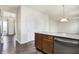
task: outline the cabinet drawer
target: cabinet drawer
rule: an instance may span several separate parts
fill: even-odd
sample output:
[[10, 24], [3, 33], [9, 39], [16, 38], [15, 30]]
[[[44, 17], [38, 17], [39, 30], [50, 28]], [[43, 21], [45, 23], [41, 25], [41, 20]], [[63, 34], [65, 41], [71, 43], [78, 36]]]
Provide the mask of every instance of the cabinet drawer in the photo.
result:
[[53, 36], [47, 35], [43, 35], [43, 38], [46, 39], [52, 40], [53, 38]]

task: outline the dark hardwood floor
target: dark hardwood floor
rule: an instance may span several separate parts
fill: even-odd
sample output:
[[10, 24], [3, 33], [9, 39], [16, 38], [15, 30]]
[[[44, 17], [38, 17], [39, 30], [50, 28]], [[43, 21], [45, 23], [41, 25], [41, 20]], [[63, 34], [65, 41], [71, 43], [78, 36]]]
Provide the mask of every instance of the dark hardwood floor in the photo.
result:
[[0, 43], [0, 55], [2, 53], [2, 49], [3, 45], [4, 44]]
[[0, 53], [5, 54], [15, 54], [16, 52], [15, 53], [16, 49], [16, 45], [15, 36], [3, 36], [2, 39], [3, 39], [3, 43], [2, 52]]
[[36, 49], [34, 45], [34, 42], [28, 42], [27, 44], [21, 45], [20, 46], [17, 44], [15, 36], [4, 36], [2, 37], [3, 41], [3, 45], [0, 46], [0, 50], [1, 54], [41, 54], [43, 53], [37, 50]]
[[17, 41], [16, 44], [16, 53], [19, 54], [43, 54], [43, 53], [39, 51], [35, 48], [34, 41], [30, 41], [32, 42], [29, 42], [25, 44], [20, 45]]

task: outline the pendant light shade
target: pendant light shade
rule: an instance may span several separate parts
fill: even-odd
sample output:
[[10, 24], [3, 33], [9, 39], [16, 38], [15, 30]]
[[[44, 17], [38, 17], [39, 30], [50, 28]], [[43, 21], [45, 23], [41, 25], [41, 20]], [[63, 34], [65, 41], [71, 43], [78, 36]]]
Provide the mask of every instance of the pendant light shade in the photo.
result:
[[68, 22], [67, 18], [63, 18], [59, 21], [64, 22]]
[[59, 21], [64, 22], [68, 22], [68, 20], [65, 16], [64, 5], [62, 6], [63, 8], [63, 18]]

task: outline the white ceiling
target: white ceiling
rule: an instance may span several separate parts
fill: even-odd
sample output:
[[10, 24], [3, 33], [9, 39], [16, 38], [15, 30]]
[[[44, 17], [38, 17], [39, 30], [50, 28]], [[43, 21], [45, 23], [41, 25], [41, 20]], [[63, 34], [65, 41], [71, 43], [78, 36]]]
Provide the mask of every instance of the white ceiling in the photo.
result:
[[0, 5], [0, 9], [13, 12], [17, 12], [18, 5]]
[[[56, 17], [61, 18], [63, 15], [63, 9], [62, 5], [30, 5], [29, 7], [33, 8], [37, 10], [45, 13], [52, 17]], [[69, 18], [79, 18], [79, 5], [65, 5], [64, 8], [65, 16]]]
[[15, 8], [15, 9], [19, 6], [17, 5], [0, 5], [0, 7], [5, 8]]
[[[44, 13], [49, 15], [51, 17], [57, 18], [61, 18], [63, 15], [63, 9], [62, 5], [28, 5], [28, 7], [30, 7]], [[65, 15], [67, 18], [74, 18], [75, 20], [75, 18], [79, 19], [79, 5], [65, 5], [64, 9]], [[17, 11], [18, 5], [0, 5], [0, 8], [3, 9], [10, 11], [15, 12]]]

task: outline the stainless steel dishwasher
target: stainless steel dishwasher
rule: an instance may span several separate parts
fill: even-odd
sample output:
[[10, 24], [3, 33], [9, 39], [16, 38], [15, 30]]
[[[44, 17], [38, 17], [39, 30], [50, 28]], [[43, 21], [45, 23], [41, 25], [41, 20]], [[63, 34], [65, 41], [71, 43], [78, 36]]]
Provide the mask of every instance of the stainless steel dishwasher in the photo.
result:
[[79, 41], [78, 40], [74, 40], [65, 38], [57, 38], [59, 37], [55, 38], [54, 47], [54, 54], [79, 54]]

